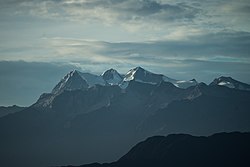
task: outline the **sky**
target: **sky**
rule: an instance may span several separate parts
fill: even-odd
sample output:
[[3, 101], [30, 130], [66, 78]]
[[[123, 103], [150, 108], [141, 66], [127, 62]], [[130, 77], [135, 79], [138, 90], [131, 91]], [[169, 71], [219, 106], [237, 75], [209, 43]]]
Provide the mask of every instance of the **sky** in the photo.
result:
[[70, 70], [77, 69], [81, 71], [99, 74], [110, 68], [115, 68], [121, 73], [125, 73], [133, 67], [140, 66], [152, 72], [164, 74], [170, 78], [188, 80], [194, 78], [201, 82], [209, 83], [215, 78], [221, 76], [230, 76], [243, 82], [250, 83], [250, 0], [130, 0], [22, 0], [0, 0], [0, 105], [9, 105], [16, 104], [24, 106], [31, 105], [44, 92], [50, 92], [56, 83]]

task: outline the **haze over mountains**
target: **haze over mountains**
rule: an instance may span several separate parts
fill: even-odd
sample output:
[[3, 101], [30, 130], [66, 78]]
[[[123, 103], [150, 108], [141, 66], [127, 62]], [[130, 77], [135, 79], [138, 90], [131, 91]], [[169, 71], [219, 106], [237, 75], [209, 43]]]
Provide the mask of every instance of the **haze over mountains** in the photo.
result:
[[194, 135], [210, 135], [217, 132], [250, 131], [250, 114], [249, 110], [250, 106], [250, 96], [249, 85], [235, 80], [229, 77], [221, 77], [215, 80], [210, 84], [199, 83], [194, 79], [187, 81], [179, 81], [160, 74], [156, 74], [148, 71], [140, 67], [137, 67], [128, 71], [125, 75], [119, 74], [116, 70], [112, 69], [106, 71], [100, 76], [74, 70], [68, 73], [54, 88], [51, 93], [45, 93], [40, 96], [36, 103], [21, 111], [0, 118], [0, 129], [1, 133], [0, 144], [0, 156], [4, 159], [0, 163], [1, 166], [44, 166], [65, 165], [69, 164], [78, 165], [94, 162], [108, 162], [115, 161], [124, 154], [136, 143], [148, 137], [156, 135], [165, 135], [173, 133], [186, 133]]

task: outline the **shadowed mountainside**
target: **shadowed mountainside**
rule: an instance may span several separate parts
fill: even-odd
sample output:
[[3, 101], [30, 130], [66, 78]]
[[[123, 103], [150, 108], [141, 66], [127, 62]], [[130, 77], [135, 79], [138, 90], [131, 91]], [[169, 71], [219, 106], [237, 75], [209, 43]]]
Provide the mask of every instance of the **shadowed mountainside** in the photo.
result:
[[165, 137], [163, 136], [157, 136], [151, 137], [142, 142], [141, 142], [136, 145], [126, 154], [117, 161], [112, 163], [102, 164], [95, 163], [87, 165], [83, 165], [80, 167], [136, 167], [140, 166], [147, 167], [181, 167], [185, 166], [200, 167], [200, 166], [207, 167], [218, 167], [225, 166], [229, 167], [242, 166], [250, 166], [250, 133], [245, 133], [233, 132], [231, 133], [220, 133], [207, 137], [198, 137], [185, 134], [172, 134]]
[[0, 117], [6, 116], [6, 115], [17, 112], [21, 111], [27, 107], [22, 107], [14, 105], [12, 106], [7, 106], [9, 107], [1, 106], [0, 107]]

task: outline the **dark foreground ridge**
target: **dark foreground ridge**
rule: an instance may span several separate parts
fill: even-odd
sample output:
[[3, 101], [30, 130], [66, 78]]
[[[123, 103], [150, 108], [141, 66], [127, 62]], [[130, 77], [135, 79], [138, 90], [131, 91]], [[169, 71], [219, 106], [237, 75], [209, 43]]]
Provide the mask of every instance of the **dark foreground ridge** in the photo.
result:
[[4, 106], [0, 106], [0, 118], [6, 116], [6, 115], [18, 112], [23, 110], [27, 107], [22, 107], [15, 105], [11, 106], [5, 107]]
[[151, 137], [142, 142], [139, 143], [135, 146], [126, 154], [117, 161], [112, 163], [102, 164], [95, 163], [86, 165], [82, 165], [81, 167], [164, 167], [181, 167], [185, 166], [214, 167], [220, 167], [225, 166], [229, 167], [244, 166], [250, 166], [250, 133], [245, 133], [234, 132], [230, 133], [220, 133], [207, 137], [198, 137], [185, 134], [172, 134], [165, 137], [163, 136], [157, 136]]

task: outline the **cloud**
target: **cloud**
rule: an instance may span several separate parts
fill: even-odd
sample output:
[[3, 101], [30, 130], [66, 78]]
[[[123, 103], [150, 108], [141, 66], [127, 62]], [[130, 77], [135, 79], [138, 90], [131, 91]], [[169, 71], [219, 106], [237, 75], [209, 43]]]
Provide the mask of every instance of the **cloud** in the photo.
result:
[[148, 25], [158, 23], [158, 24], [167, 25], [176, 24], [174, 25], [193, 24], [203, 26], [210, 24], [210, 26], [214, 24], [215, 27], [221, 26], [221, 28], [228, 26], [240, 26], [232, 23], [242, 23], [243, 20], [249, 21], [249, 0], [243, 0], [238, 1], [228, 0], [210, 0], [212, 1], [204, 0], [205, 1], [192, 0], [188, 1], [184, 0], [139, 0], [68, 0], [49, 0], [43, 1], [37, 0], [33, 1], [29, 0], [19, 0], [21, 1], [13, 0], [8, 1], [6, 0], [2, 0], [0, 3], [3, 9], [7, 7], [8, 9], [13, 8], [16, 14], [24, 13], [34, 15], [39, 17], [74, 20], [78, 21], [87, 22], [99, 21], [105, 24], [118, 24], [131, 25], [144, 23]]
[[48, 19], [62, 19], [74, 21], [87, 23], [96, 21], [106, 25], [115, 24], [119, 23], [125, 27], [138, 26], [148, 22], [152, 24], [156, 23], [160, 24], [173, 23], [179, 24], [182, 22], [187, 22], [191, 21], [195, 18], [200, 14], [201, 10], [195, 7], [189, 5], [185, 3], [163, 3], [159, 1], [151, 0], [85, 0], [76, 1], [74, 0], [57, 0], [37, 1], [33, 1], [25, 0], [23, 1], [6, 1], [4, 4], [14, 8], [17, 11], [14, 13], [28, 14]]
[[5, 19], [6, 15], [23, 16], [28, 15], [32, 21], [32, 19], [50, 20], [58, 22], [72, 22], [70, 24], [78, 24], [85, 28], [90, 25], [95, 25], [94, 29], [101, 31], [101, 27], [104, 27], [112, 29], [123, 29], [130, 33], [137, 35], [139, 37], [150, 39], [164, 37], [167, 35], [172, 34], [179, 39], [178, 34], [185, 38], [185, 34], [181, 34], [176, 30], [185, 29], [189, 34], [189, 30], [193, 30], [209, 32], [217, 32], [227, 30], [242, 31], [249, 32], [250, 23], [249, 0], [243, 0], [238, 1], [228, 0], [212, 0], [210, 1], [206, 0], [202, 1], [194, 0], [186, 1], [188, 0], [104, 0], [50, 0], [42, 1], [38, 0], [34, 1], [29, 0], [11, 1], [4, 0], [0, 2], [2, 6], [7, 6], [9, 7], [3, 7], [2, 15], [1, 19]]
[[[75, 15], [75, 13], [79, 14], [83, 14], [86, 10], [93, 14], [88, 17], [95, 17], [98, 19], [103, 19], [103, 15], [106, 18], [105, 13], [111, 13], [115, 19], [133, 21], [145, 19], [161, 19], [165, 21], [169, 20], [184, 19], [192, 19], [200, 11], [195, 8], [187, 5], [183, 3], [177, 4], [163, 4], [159, 2], [151, 0], [120, 0], [116, 1], [112, 0], [108, 0], [104, 1], [100, 0], [86, 0], [84, 1], [66, 1], [62, 2], [68, 14]], [[84, 14], [79, 16], [84, 18]], [[67, 10], [68, 9], [74, 9], [72, 10]]]
[[[138, 43], [107, 43], [103, 52], [104, 54], [112, 56], [119, 55], [127, 55], [127, 57], [134, 57], [130, 55], [140, 55], [144, 60], [144, 56], [154, 56], [160, 59], [165, 57], [177, 59], [186, 59], [190, 58], [205, 59], [211, 59], [215, 57], [227, 57], [228, 59], [224, 61], [230, 61], [230, 57], [234, 62], [233, 58], [244, 61], [250, 58], [249, 56], [250, 50], [248, 46], [250, 45], [250, 33], [242, 32], [221, 32], [219, 33], [212, 33], [196, 35], [181, 41], [177, 40], [172, 40], [154, 41]], [[99, 51], [101, 54], [102, 50]]]
[[[155, 41], [143, 42], [123, 42], [119, 43], [101, 42], [97, 42], [97, 47], [90, 51], [94, 53], [94, 55], [101, 55], [103, 59], [99, 63], [116, 64], [126, 64], [129, 66], [138, 66], [138, 64], [152, 69], [165, 70], [174, 70], [176, 74], [181, 71], [190, 71], [191, 74], [196, 71], [200, 72], [200, 75], [195, 75], [207, 82], [210, 80], [200, 76], [206, 76], [209, 71], [214, 77], [221, 75], [230, 75], [230, 73], [234, 76], [238, 76], [249, 83], [250, 79], [247, 75], [250, 68], [250, 47], [250, 33], [226, 31], [224, 32], [212, 33], [195, 35], [190, 37], [185, 40], [178, 41], [174, 40]], [[184, 76], [178, 75], [182, 78], [189, 79]], [[93, 47], [96, 42], [89, 44]], [[98, 63], [98, 62], [93, 59], [90, 61]], [[245, 78], [241, 77], [245, 75]]]
[[[245, 32], [225, 31], [224, 32], [210, 33], [197, 33], [188, 37], [184, 40], [172, 40], [172, 39], [143, 42], [109, 42], [69, 38], [50, 38], [44, 39], [46, 44], [50, 47], [50, 52], [54, 54], [43, 59], [48, 62], [54, 61], [69, 62], [77, 65], [84, 70], [89, 70], [98, 74], [107, 69], [113, 67], [125, 73], [128, 69], [139, 65], [159, 72], [163, 71], [167, 74], [175, 78], [186, 79], [191, 79], [186, 76], [192, 77], [192, 75], [198, 71], [199, 75], [194, 75], [199, 79], [208, 82], [213, 78], [211, 77], [206, 78], [201, 76], [211, 76], [216, 77], [222, 75], [229, 75], [230, 73], [234, 76], [241, 78], [241, 80], [249, 82], [250, 80], [248, 76], [250, 69], [247, 67], [250, 67], [250, 47], [250, 33]], [[186, 73], [190, 71], [190, 75]], [[185, 73], [185, 75], [180, 75]]]
[[[16, 60], [20, 58], [27, 61], [62, 62], [83, 62], [84, 67], [87, 63], [90, 67], [94, 64], [99, 64], [102, 66], [95, 72], [100, 72], [113, 64], [121, 65], [126, 64], [130, 65], [131, 67], [141, 65], [150, 66], [154, 67], [158, 66], [162, 68], [185, 67], [186, 63], [179, 63], [180, 61], [191, 60], [232, 63], [250, 63], [250, 47], [249, 49], [250, 41], [250, 33], [245, 32], [225, 31], [224, 32], [210, 33], [199, 32], [180, 40], [174, 40], [167, 38], [164, 40], [156, 40], [145, 42], [109, 42], [88, 40], [73, 38], [44, 38], [42, 43], [31, 51], [30, 50], [30, 46], [22, 48], [23, 52], [20, 53], [19, 49], [15, 50], [12, 45], [8, 50], [5, 57], [2, 56], [2, 60]], [[32, 53], [37, 53], [33, 55]]]

